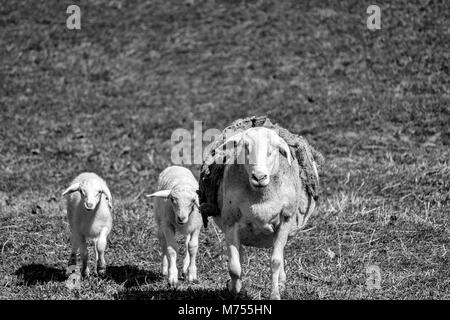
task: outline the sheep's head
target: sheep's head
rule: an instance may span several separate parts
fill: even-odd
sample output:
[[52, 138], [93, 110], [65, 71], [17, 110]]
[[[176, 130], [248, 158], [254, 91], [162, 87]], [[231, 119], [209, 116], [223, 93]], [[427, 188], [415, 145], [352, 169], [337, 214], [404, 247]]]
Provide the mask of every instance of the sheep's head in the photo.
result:
[[189, 188], [179, 187], [175, 187], [170, 190], [162, 190], [146, 196], [149, 197], [157, 197], [166, 199], [170, 201], [174, 212], [177, 224], [182, 225], [186, 224], [188, 221], [190, 216], [195, 210], [199, 210], [199, 202], [198, 195], [196, 191]]
[[230, 142], [237, 142], [237, 164], [243, 164], [248, 175], [250, 184], [256, 188], [262, 188], [267, 186], [270, 181], [270, 176], [278, 171], [279, 163], [279, 155], [281, 154], [286, 157], [289, 164], [292, 164], [292, 157], [288, 144], [273, 130], [262, 127], [254, 127], [233, 136], [226, 141], [221, 147], [225, 146], [230, 149]]
[[101, 199], [102, 194], [104, 194], [110, 205], [112, 200], [111, 195], [108, 189], [104, 187], [102, 183], [96, 180], [84, 180], [86, 181], [78, 182], [74, 183], [63, 192], [62, 196], [75, 192], [80, 192], [81, 195], [84, 202], [84, 206], [87, 211], [91, 211], [95, 209], [98, 205]]

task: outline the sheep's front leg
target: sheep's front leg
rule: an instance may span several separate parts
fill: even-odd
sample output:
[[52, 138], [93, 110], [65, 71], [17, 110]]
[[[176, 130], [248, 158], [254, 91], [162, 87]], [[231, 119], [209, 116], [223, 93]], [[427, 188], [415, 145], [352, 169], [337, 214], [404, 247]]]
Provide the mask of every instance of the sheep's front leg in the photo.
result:
[[193, 232], [190, 237], [190, 240], [188, 244], [188, 253], [190, 257], [190, 261], [188, 271], [188, 281], [190, 282], [197, 281], [197, 272], [196, 261], [196, 257], [198, 250], [198, 239], [200, 231], [200, 229], [198, 229]]
[[182, 272], [184, 277], [187, 278], [188, 268], [190, 264], [189, 244], [191, 238], [191, 234], [186, 235], [185, 244], [186, 253], [185, 251], [185, 257], [183, 261], [183, 268]]
[[176, 266], [177, 250], [177, 245], [175, 237], [175, 231], [172, 226], [165, 226], [163, 230], [167, 246], [166, 251], [167, 249], [168, 261], [168, 281], [170, 286], [176, 287], [178, 283], [178, 271]]
[[227, 245], [228, 254], [229, 258], [228, 265], [229, 272], [231, 279], [228, 283], [228, 290], [234, 295], [238, 295], [242, 288], [241, 275], [241, 269], [239, 249], [240, 247], [240, 241], [238, 233], [238, 224], [236, 223], [230, 227], [227, 227], [225, 233], [225, 238]]
[[98, 239], [95, 242], [96, 263], [97, 269], [97, 274], [101, 276], [105, 275], [106, 271], [106, 266], [105, 255], [104, 257], [107, 241], [107, 229], [103, 228], [100, 234]]
[[68, 266], [77, 265], [77, 252], [80, 246], [80, 241], [81, 243], [80, 236], [72, 233], [71, 236], [71, 246], [72, 248], [68, 264]]
[[278, 229], [275, 234], [274, 240], [273, 249], [271, 260], [272, 282], [272, 287], [271, 292], [270, 299], [275, 300], [280, 300], [281, 298], [279, 288], [279, 279], [284, 284], [283, 274], [285, 279], [284, 266], [284, 248], [287, 242], [289, 231], [289, 223], [282, 218], [282, 222], [280, 224]]
[[286, 275], [284, 267], [284, 254], [281, 261], [281, 263], [279, 277], [279, 289], [280, 293], [284, 291], [285, 289]]
[[158, 231], [158, 238], [159, 240], [162, 253], [161, 273], [162, 273], [163, 276], [167, 276], [168, 274], [168, 265], [167, 250], [167, 246], [165, 237], [163, 232], [160, 228]]
[[88, 261], [88, 252], [87, 243], [85, 237], [81, 236], [80, 250], [81, 258], [82, 262], [82, 266], [81, 273], [83, 277], [89, 277], [90, 271], [89, 272]]

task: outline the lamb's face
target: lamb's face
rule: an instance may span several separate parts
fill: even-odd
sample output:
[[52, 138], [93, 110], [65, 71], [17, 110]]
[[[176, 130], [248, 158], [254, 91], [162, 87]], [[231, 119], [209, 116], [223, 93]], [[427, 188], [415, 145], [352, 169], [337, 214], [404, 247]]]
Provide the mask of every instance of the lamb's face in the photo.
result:
[[178, 188], [174, 187], [171, 191], [168, 198], [171, 203], [175, 216], [176, 224], [183, 225], [187, 223], [191, 214], [196, 210], [198, 210], [199, 205], [197, 192], [182, 188]]
[[80, 192], [82, 196], [84, 202], [84, 206], [87, 211], [91, 211], [95, 209], [99, 203], [101, 198], [102, 191], [102, 187], [97, 181], [93, 181], [90, 180], [86, 181], [80, 185]]
[[257, 128], [252, 128], [243, 133], [242, 137], [238, 144], [241, 146], [238, 158], [238, 164], [240, 159], [244, 159], [245, 160], [243, 164], [248, 175], [250, 185], [256, 188], [262, 188], [267, 186], [270, 182], [270, 176], [278, 171], [280, 156], [281, 151], [288, 159], [290, 164], [291, 158], [289, 148], [284, 140], [281, 139], [275, 131], [261, 127], [255, 127]]

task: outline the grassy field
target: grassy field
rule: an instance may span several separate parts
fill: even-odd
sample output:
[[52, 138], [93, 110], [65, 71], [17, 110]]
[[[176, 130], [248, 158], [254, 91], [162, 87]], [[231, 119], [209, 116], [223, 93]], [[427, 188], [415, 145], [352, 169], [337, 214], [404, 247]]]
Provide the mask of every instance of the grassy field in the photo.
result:
[[[82, 13], [80, 32], [65, 28], [67, 1], [1, 1], [0, 8], [0, 299], [229, 299], [224, 289], [228, 277], [223, 236], [212, 224], [201, 235], [198, 262], [200, 282], [191, 286], [182, 281], [179, 290], [171, 290], [159, 273], [159, 250], [150, 202], [141, 195], [155, 190], [158, 172], [170, 164], [171, 134], [177, 127], [193, 130], [194, 120], [203, 120], [203, 128], [223, 128], [239, 117], [264, 114], [291, 131], [303, 135], [326, 157], [320, 174], [322, 191], [318, 210], [304, 231], [286, 246], [287, 287], [283, 299], [450, 299], [450, 69], [450, 3], [446, 1], [381, 1], [381, 30], [371, 32], [366, 26], [368, 2], [360, 1], [238, 1], [204, 0], [189, 6], [182, 1], [77, 1]], [[65, 284], [65, 269], [69, 255], [69, 234], [61, 192], [76, 174], [90, 169], [107, 179], [115, 199], [114, 226], [106, 253], [108, 277], [84, 279], [80, 290], [69, 290]], [[270, 295], [269, 251], [249, 248], [243, 272], [248, 299], [265, 299]], [[381, 289], [367, 290], [366, 267], [373, 264], [381, 269]], [[191, 168], [198, 177], [198, 165]]]

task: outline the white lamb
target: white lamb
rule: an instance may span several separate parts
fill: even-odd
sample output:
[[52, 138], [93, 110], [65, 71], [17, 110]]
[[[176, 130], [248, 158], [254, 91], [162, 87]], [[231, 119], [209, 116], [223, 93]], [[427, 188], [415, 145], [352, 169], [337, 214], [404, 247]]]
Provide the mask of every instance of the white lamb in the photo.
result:
[[191, 171], [185, 168], [177, 166], [171, 166], [162, 171], [159, 176], [158, 183], [158, 191], [146, 197], [156, 197], [155, 206], [155, 216], [158, 229], [158, 236], [162, 251], [162, 264], [161, 271], [164, 276], [168, 275], [168, 281], [170, 286], [176, 287], [178, 282], [178, 271], [176, 266], [177, 246], [175, 236], [176, 231], [186, 236], [186, 255], [183, 262], [183, 274], [189, 282], [196, 281], [197, 277], [196, 257], [198, 249], [198, 239], [202, 223], [202, 218], [199, 211], [198, 188], [198, 183]]
[[109, 188], [104, 180], [94, 173], [86, 172], [80, 174], [73, 180], [71, 184], [62, 194], [63, 196], [67, 195], [67, 216], [71, 232], [71, 240], [72, 250], [69, 261], [69, 266], [77, 264], [76, 254], [79, 247], [82, 260], [82, 267], [81, 272], [83, 276], [89, 277], [87, 239], [94, 239], [95, 248], [96, 272], [99, 275], [104, 275], [106, 271], [106, 264], [104, 255], [107, 242], [107, 238], [111, 230], [113, 221], [112, 216], [112, 197]]

